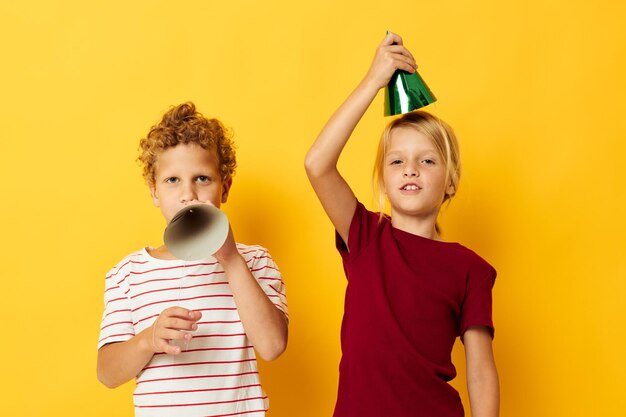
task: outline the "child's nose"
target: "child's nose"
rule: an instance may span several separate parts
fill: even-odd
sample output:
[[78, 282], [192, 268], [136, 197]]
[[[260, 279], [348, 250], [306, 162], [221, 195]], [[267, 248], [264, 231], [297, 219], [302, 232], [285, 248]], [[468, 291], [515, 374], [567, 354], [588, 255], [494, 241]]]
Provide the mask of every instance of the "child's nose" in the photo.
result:
[[187, 184], [182, 187], [181, 186], [180, 201], [181, 203], [185, 203], [191, 201], [196, 200], [197, 194], [196, 196], [195, 187], [194, 188], [192, 184]]
[[416, 167], [407, 164], [407, 165], [405, 168], [403, 175], [406, 177], [415, 177], [419, 176], [419, 171]]

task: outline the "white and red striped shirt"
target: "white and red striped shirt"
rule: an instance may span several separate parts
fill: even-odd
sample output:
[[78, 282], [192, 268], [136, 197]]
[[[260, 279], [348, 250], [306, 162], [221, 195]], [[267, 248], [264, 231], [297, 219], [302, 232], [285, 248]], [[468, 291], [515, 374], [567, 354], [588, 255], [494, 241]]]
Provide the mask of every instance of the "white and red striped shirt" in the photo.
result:
[[[202, 315], [192, 339], [186, 345], [178, 342], [183, 351], [178, 355], [156, 354], [137, 376], [134, 395], [135, 415], [139, 417], [152, 416], [264, 417], [269, 402], [260, 384], [255, 353], [244, 331], [232, 294], [222, 267], [214, 258], [205, 261], [159, 260], [143, 249], [127, 256], [107, 274], [104, 297], [105, 303], [98, 349], [109, 343], [126, 341], [152, 324], [164, 309], [174, 306], [200, 311]], [[237, 244], [238, 249], [245, 259], [249, 268], [270, 300], [288, 317], [285, 289], [280, 272], [265, 247]]]

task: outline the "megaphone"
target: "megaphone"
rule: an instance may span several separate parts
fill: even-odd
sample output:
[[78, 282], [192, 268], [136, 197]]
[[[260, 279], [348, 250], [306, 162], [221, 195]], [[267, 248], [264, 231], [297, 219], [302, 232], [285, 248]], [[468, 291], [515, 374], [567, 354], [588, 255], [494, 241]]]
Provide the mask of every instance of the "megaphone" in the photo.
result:
[[164, 243], [172, 254], [181, 260], [193, 261], [210, 258], [224, 244], [229, 232], [229, 224], [226, 215], [216, 207], [206, 204], [195, 204], [186, 207], [177, 212], [166, 227], [164, 234]]
[[385, 89], [385, 116], [389, 116], [407, 113], [435, 102], [436, 98], [417, 71], [412, 73], [401, 70], [397, 70], [393, 75]]

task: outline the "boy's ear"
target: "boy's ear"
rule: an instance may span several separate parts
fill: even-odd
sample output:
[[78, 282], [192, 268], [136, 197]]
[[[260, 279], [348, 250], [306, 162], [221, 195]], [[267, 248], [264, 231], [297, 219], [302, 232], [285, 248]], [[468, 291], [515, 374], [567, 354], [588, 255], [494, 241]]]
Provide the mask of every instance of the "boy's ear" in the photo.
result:
[[222, 204], [227, 202], [228, 197], [230, 189], [232, 185], [232, 177], [230, 177], [230, 178], [222, 183], [222, 189], [221, 202]]
[[446, 195], [451, 196], [453, 196], [456, 192], [456, 188], [451, 181], [446, 190]]
[[158, 197], [156, 194], [156, 190], [154, 185], [150, 185], [149, 187], [151, 196], [153, 201], [153, 204], [156, 206], [154, 207], [159, 207], [160, 205]]

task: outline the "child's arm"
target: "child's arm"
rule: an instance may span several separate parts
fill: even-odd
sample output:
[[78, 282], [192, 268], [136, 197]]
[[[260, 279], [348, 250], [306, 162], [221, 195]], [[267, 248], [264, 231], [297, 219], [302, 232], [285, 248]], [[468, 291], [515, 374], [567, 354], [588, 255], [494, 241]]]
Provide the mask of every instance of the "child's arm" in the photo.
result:
[[262, 359], [269, 361], [274, 360], [282, 354], [287, 347], [288, 328], [287, 321], [284, 315], [271, 301], [256, 280], [243, 257], [238, 251], [231, 230], [226, 241], [220, 250], [214, 255], [224, 270], [232, 292], [237, 309], [239, 315], [246, 334], [252, 343], [256, 351]]
[[169, 344], [167, 340], [187, 340], [191, 339], [191, 334], [181, 331], [185, 330], [192, 331], [197, 329], [196, 323], [201, 317], [201, 313], [185, 309], [181, 307], [173, 307], [165, 310], [160, 314], [154, 324], [136, 335], [132, 339], [122, 342], [107, 344], [98, 350], [97, 371], [98, 379], [107, 387], [114, 388], [127, 382], [134, 378], [151, 359], [154, 354], [160, 352], [171, 354], [177, 354], [181, 352], [180, 348]]
[[467, 381], [470, 403], [471, 413], [472, 417], [497, 417], [499, 414], [499, 381], [492, 349], [492, 338], [487, 328], [481, 327], [472, 327], [466, 331], [463, 338], [466, 355]]
[[336, 166], [340, 155], [352, 132], [380, 89], [387, 85], [394, 72], [399, 69], [414, 73], [417, 66], [410, 52], [402, 45], [402, 40], [397, 34], [389, 33], [384, 39], [377, 49], [373, 63], [365, 77], [351, 94], [332, 116], [320, 133], [307, 154], [305, 162], [305, 166], [308, 177], [323, 207], [342, 239], [347, 242], [349, 228], [356, 206], [356, 198], [346, 181], [341, 176]]

